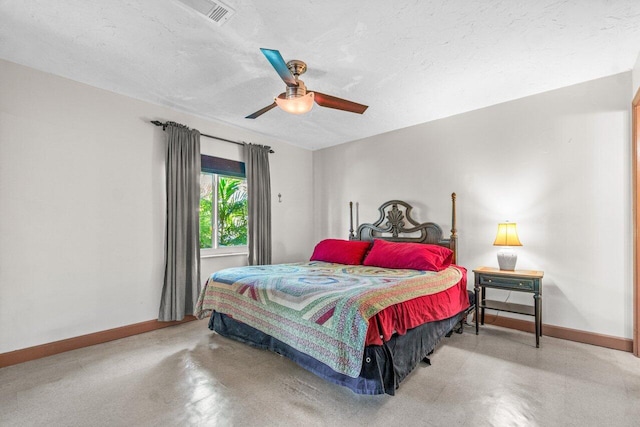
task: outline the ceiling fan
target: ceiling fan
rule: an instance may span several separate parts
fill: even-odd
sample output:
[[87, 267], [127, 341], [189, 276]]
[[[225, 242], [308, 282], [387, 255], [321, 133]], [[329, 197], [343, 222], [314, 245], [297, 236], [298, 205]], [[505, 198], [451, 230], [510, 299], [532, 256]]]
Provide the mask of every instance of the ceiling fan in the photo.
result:
[[368, 106], [318, 92], [314, 91], [308, 91], [303, 81], [299, 80], [299, 76], [305, 73], [307, 69], [306, 65], [303, 61], [297, 60], [292, 60], [285, 62], [278, 50], [274, 50], [261, 48], [262, 52], [274, 68], [286, 85], [286, 91], [277, 96], [272, 104], [244, 117], [248, 119], [254, 119], [267, 112], [277, 106], [286, 111], [293, 114], [302, 114], [311, 110], [314, 101], [321, 106], [360, 114], [364, 113]]

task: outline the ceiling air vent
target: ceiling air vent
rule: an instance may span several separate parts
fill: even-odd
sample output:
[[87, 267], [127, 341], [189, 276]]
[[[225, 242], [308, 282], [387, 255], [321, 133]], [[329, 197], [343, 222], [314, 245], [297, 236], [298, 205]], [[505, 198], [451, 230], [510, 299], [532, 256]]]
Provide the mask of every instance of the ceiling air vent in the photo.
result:
[[235, 11], [228, 6], [218, 1], [202, 0], [179, 0], [184, 4], [204, 15], [219, 26], [223, 25], [229, 18], [235, 14]]

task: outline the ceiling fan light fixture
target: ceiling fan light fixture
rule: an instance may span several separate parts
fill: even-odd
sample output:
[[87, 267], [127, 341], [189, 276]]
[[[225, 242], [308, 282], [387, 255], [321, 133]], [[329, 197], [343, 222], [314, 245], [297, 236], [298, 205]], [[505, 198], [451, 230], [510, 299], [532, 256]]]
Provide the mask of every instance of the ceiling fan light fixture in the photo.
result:
[[314, 92], [309, 92], [305, 95], [291, 98], [287, 99], [286, 97], [278, 97], [274, 99], [279, 108], [291, 114], [303, 114], [308, 112], [312, 109], [314, 101]]

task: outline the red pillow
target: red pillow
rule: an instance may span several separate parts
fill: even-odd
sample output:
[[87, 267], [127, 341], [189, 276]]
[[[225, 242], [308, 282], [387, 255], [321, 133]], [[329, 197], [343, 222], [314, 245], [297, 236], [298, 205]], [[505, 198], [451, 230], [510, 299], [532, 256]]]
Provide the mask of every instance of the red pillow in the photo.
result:
[[375, 238], [373, 246], [362, 265], [375, 266], [385, 268], [414, 269], [417, 270], [440, 271], [451, 265], [453, 253], [450, 249], [437, 245], [417, 243], [407, 243], [391, 242]]
[[311, 257], [310, 261], [321, 261], [351, 265], [360, 265], [370, 245], [370, 241], [353, 241], [337, 239], [324, 239], [315, 246], [314, 251]]

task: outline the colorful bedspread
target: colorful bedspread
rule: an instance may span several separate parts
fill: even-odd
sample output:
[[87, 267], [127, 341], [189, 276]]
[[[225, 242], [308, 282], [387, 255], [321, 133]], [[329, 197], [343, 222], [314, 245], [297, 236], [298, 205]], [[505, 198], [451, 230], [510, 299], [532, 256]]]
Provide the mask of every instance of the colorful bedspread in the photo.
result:
[[242, 267], [223, 270], [212, 275], [201, 292], [196, 308], [196, 315], [200, 318], [208, 316], [212, 310], [229, 315], [235, 319], [268, 334], [327, 365], [336, 371], [355, 378], [360, 373], [369, 319], [378, 312], [392, 305], [418, 297], [437, 293], [456, 285], [462, 279], [462, 274], [456, 267], [450, 267], [440, 272], [434, 272], [400, 269], [388, 269], [358, 265], [352, 266], [313, 261], [303, 263]]

